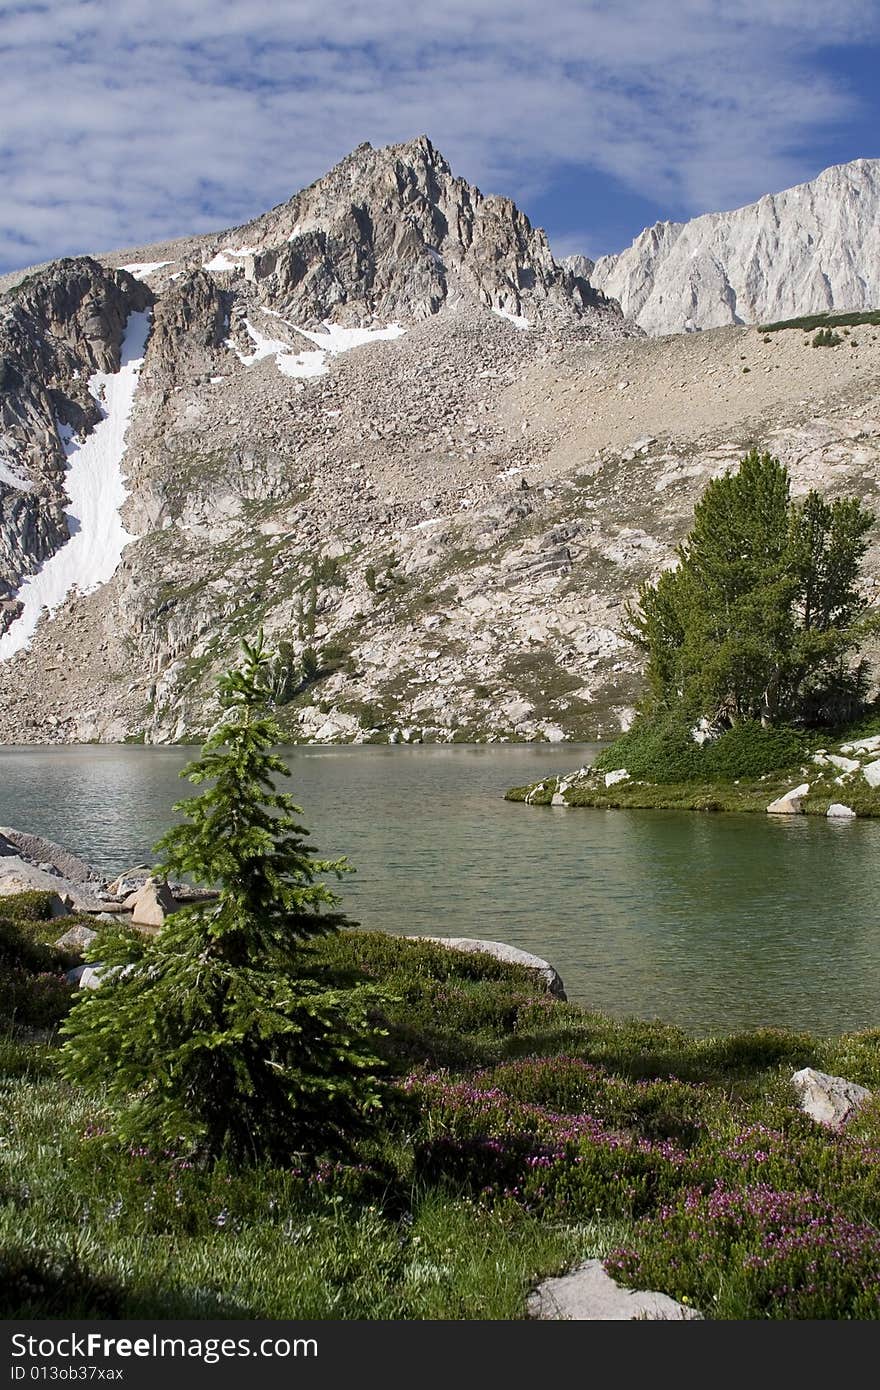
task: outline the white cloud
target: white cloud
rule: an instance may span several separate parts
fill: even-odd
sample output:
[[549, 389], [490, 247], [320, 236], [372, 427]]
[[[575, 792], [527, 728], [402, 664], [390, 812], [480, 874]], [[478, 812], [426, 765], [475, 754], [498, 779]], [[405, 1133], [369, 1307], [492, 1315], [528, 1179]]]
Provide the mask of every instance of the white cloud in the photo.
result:
[[817, 63], [820, 48], [878, 38], [880, 17], [872, 0], [725, 0], [547, 0], [539, 7], [525, 0], [377, 0], [163, 0], [58, 0], [36, 5], [25, 2], [3, 12], [0, 51], [4, 76], [0, 94], [0, 264], [22, 265], [68, 251], [119, 249], [244, 221], [308, 183], [364, 138], [377, 145], [427, 132], [459, 172], [488, 189], [523, 199], [542, 187], [560, 164], [612, 174], [628, 187], [661, 203], [699, 210], [734, 205], [818, 172], [806, 153], [811, 136], [852, 115], [854, 100]]

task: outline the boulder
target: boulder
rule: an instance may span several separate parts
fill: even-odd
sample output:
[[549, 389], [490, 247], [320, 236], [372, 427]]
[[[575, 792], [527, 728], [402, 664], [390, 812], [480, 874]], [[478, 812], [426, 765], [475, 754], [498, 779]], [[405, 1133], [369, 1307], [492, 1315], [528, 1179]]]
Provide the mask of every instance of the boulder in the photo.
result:
[[19, 831], [11, 827], [0, 827], [0, 857], [17, 856], [33, 865], [42, 867], [46, 871], [75, 883], [100, 880], [101, 876], [95, 868], [56, 843], [39, 836]]
[[542, 958], [514, 947], [506, 943], [466, 938], [448, 938], [432, 936], [411, 936], [407, 938], [416, 941], [428, 941], [448, 948], [466, 953], [481, 953], [490, 955], [505, 963], [524, 967], [533, 970], [541, 975], [549, 992], [561, 1001], [566, 999], [563, 981], [554, 967]]
[[842, 1129], [855, 1110], [871, 1097], [871, 1090], [843, 1078], [823, 1073], [807, 1066], [792, 1076], [792, 1084], [798, 1096], [800, 1108], [814, 1120], [835, 1130]]
[[880, 749], [880, 735], [874, 735], [841, 745], [840, 751], [845, 754], [856, 753], [870, 753]]
[[66, 916], [69, 910], [87, 912], [98, 910], [101, 906], [96, 898], [87, 890], [94, 885], [76, 883], [29, 862], [19, 856], [5, 855], [0, 858], [0, 898], [26, 892], [36, 891], [54, 894], [50, 907], [53, 916]]
[[876, 788], [880, 787], [880, 759], [869, 764], [862, 769], [864, 778], [872, 788]]
[[107, 886], [107, 893], [117, 897], [124, 898], [138, 890], [152, 874], [152, 866], [140, 865], [123, 871]]
[[630, 779], [630, 775], [627, 769], [622, 768], [610, 771], [605, 774], [604, 781], [607, 788]]
[[809, 784], [801, 784], [774, 801], [767, 808], [767, 814], [798, 814], [802, 812], [802, 801], [809, 793], [810, 788]]
[[150, 876], [139, 891], [132, 898], [132, 925], [157, 929], [161, 928], [169, 914], [176, 910], [177, 904], [167, 884]]
[[94, 965], [81, 965], [67, 972], [66, 977], [69, 982], [76, 985], [81, 989], [94, 989], [100, 987], [102, 967], [99, 963]]
[[680, 1303], [665, 1294], [651, 1291], [634, 1291], [618, 1285], [605, 1270], [601, 1260], [591, 1259], [564, 1276], [546, 1279], [528, 1296], [528, 1317], [542, 1320], [694, 1320], [702, 1317], [699, 1312]]
[[854, 772], [859, 770], [860, 764], [857, 760], [840, 755], [830, 754], [827, 757], [827, 761], [844, 773]]
[[839, 819], [843, 820], [856, 818], [856, 812], [846, 805], [839, 803], [831, 803], [826, 814], [828, 818]]
[[98, 933], [84, 924], [78, 923], [72, 927], [56, 940], [55, 947], [67, 951], [85, 952]]

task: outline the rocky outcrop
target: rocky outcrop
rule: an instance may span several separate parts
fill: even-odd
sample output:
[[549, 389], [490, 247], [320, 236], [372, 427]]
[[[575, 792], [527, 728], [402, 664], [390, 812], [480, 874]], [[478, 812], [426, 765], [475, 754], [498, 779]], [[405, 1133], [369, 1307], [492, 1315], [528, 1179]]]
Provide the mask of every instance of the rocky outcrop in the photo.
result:
[[792, 1081], [800, 1107], [804, 1112], [819, 1123], [836, 1130], [842, 1129], [857, 1109], [869, 1099], [872, 1093], [868, 1089], [846, 1079], [824, 1073], [808, 1067], [794, 1074]]
[[0, 870], [2, 870], [4, 856], [18, 856], [52, 874], [56, 874], [73, 882], [81, 883], [100, 881], [101, 875], [95, 867], [60, 845], [43, 837], [18, 830], [12, 827], [0, 826]]
[[14, 595], [23, 578], [31, 574], [70, 537], [64, 509], [65, 438], [71, 433], [87, 434], [101, 418], [100, 405], [88, 391], [89, 376], [98, 371], [117, 372], [126, 322], [132, 312], [145, 309], [153, 300], [148, 287], [123, 271], [111, 271], [88, 257], [63, 259], [25, 280], [0, 299], [0, 634], [17, 613]]
[[223, 237], [214, 255], [226, 259], [273, 300], [283, 300], [290, 318], [307, 327], [331, 316], [335, 322], [361, 324], [367, 319], [410, 322], [434, 315], [447, 303], [465, 298], [502, 313], [532, 318], [556, 311], [567, 317], [612, 318], [620, 312], [573, 266], [555, 262], [545, 235], [507, 198], [486, 195], [457, 176], [427, 137], [378, 150], [363, 143], [329, 173], [283, 205]]
[[[553, 262], [543, 237], [507, 200], [487, 198], [455, 176], [428, 141], [361, 151], [287, 203], [236, 231], [102, 257], [101, 276], [154, 300], [153, 326], [125, 440], [123, 524], [130, 537], [111, 582], [84, 597], [74, 593], [37, 629], [30, 648], [0, 664], [0, 741], [29, 743], [199, 740], [211, 725], [216, 678], [236, 657], [238, 636], [263, 624], [269, 641], [287, 643], [295, 666], [312, 647], [321, 673], [279, 712], [290, 741], [398, 742], [612, 737], [627, 722], [640, 692], [639, 654], [623, 636], [623, 603], [671, 560], [707, 482], [761, 438], [791, 467], [795, 488], [871, 496], [880, 459], [879, 346], [866, 333], [831, 352], [813, 352], [800, 335], [737, 330], [660, 340], [629, 334], [620, 313], [583, 291], [585, 265]], [[32, 507], [34, 492], [3, 491], [0, 506]], [[368, 336], [394, 316], [403, 333], [393, 338]], [[869, 582], [877, 583], [880, 551], [868, 556]], [[331, 351], [321, 319], [336, 329]]]
[[880, 159], [861, 159], [826, 169], [817, 178], [734, 211], [702, 215], [686, 223], [660, 222], [642, 232], [626, 251], [598, 259], [590, 275], [591, 283], [620, 302], [625, 314], [650, 333], [679, 333], [690, 327], [705, 329], [735, 324], [776, 321], [828, 310], [874, 309], [880, 306]]

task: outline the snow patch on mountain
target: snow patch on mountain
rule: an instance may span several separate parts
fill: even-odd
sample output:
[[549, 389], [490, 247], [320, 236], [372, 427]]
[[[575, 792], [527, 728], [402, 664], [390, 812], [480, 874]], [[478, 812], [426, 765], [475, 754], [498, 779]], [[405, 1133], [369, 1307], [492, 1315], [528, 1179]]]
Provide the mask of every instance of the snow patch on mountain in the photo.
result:
[[66, 510], [70, 539], [20, 586], [17, 596], [24, 609], [0, 640], [0, 660], [7, 659], [29, 645], [45, 608], [52, 614], [74, 589], [84, 594], [109, 581], [118, 566], [124, 546], [134, 538], [124, 529], [119, 512], [128, 492], [122, 468], [126, 432], [143, 361], [150, 324], [149, 310], [129, 315], [121, 350], [121, 366], [116, 373], [96, 372], [89, 380], [89, 390], [103, 411], [103, 417], [84, 440], [79, 440], [67, 426], [58, 426], [69, 463], [64, 487], [71, 502]]
[[527, 331], [530, 327], [530, 322], [528, 318], [524, 316], [515, 314], [509, 310], [493, 307], [492, 311], [495, 315], [512, 323], [519, 331]]
[[328, 357], [336, 356], [368, 343], [380, 340], [393, 340], [403, 335], [405, 330], [395, 322], [384, 328], [345, 327], [325, 321], [323, 331], [315, 332], [293, 325], [278, 312], [267, 308], [263, 310], [264, 314], [279, 320], [285, 327], [317, 345], [315, 350], [294, 351], [290, 343], [266, 335], [247, 318], [243, 323], [255, 349], [252, 354], [244, 354], [230, 338], [226, 343], [246, 367], [266, 357], [273, 356], [280, 373], [291, 377], [308, 378], [326, 374]]
[[117, 268], [131, 274], [135, 279], [144, 280], [157, 271], [172, 263], [169, 259], [155, 262], [135, 262], [123, 265]]

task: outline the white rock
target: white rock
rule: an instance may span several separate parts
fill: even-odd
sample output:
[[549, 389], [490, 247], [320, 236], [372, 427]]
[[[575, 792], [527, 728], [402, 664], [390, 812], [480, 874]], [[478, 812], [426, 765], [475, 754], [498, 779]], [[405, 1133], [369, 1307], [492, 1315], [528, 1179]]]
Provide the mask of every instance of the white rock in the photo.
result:
[[880, 759], [869, 764], [862, 769], [863, 775], [865, 779], [872, 788], [880, 787]]
[[793, 789], [771, 803], [767, 808], [767, 814], [798, 814], [802, 812], [802, 801], [809, 794], [810, 785], [805, 783]]
[[827, 760], [831, 764], [843, 772], [846, 773], [857, 771], [860, 767], [860, 763], [856, 760], [839, 755], [829, 754]]
[[829, 1075], [808, 1067], [794, 1073], [792, 1083], [798, 1095], [800, 1108], [813, 1119], [833, 1129], [841, 1129], [856, 1109], [872, 1096], [871, 1090], [840, 1077]]
[[828, 818], [841, 819], [851, 819], [856, 818], [856, 812], [846, 805], [839, 803], [831, 803], [826, 814]]
[[876, 750], [880, 750], [880, 735], [875, 735], [841, 745], [841, 752], [846, 754], [853, 753], [861, 753], [872, 752]]
[[612, 770], [605, 774], [604, 780], [606, 788], [620, 783], [630, 779], [630, 775], [627, 769], [620, 769]]
[[606, 1272], [600, 1259], [591, 1259], [564, 1276], [546, 1279], [528, 1298], [528, 1313], [531, 1318], [542, 1320], [691, 1320], [701, 1319], [701, 1314], [664, 1294], [650, 1291], [634, 1291], [618, 1285]]

